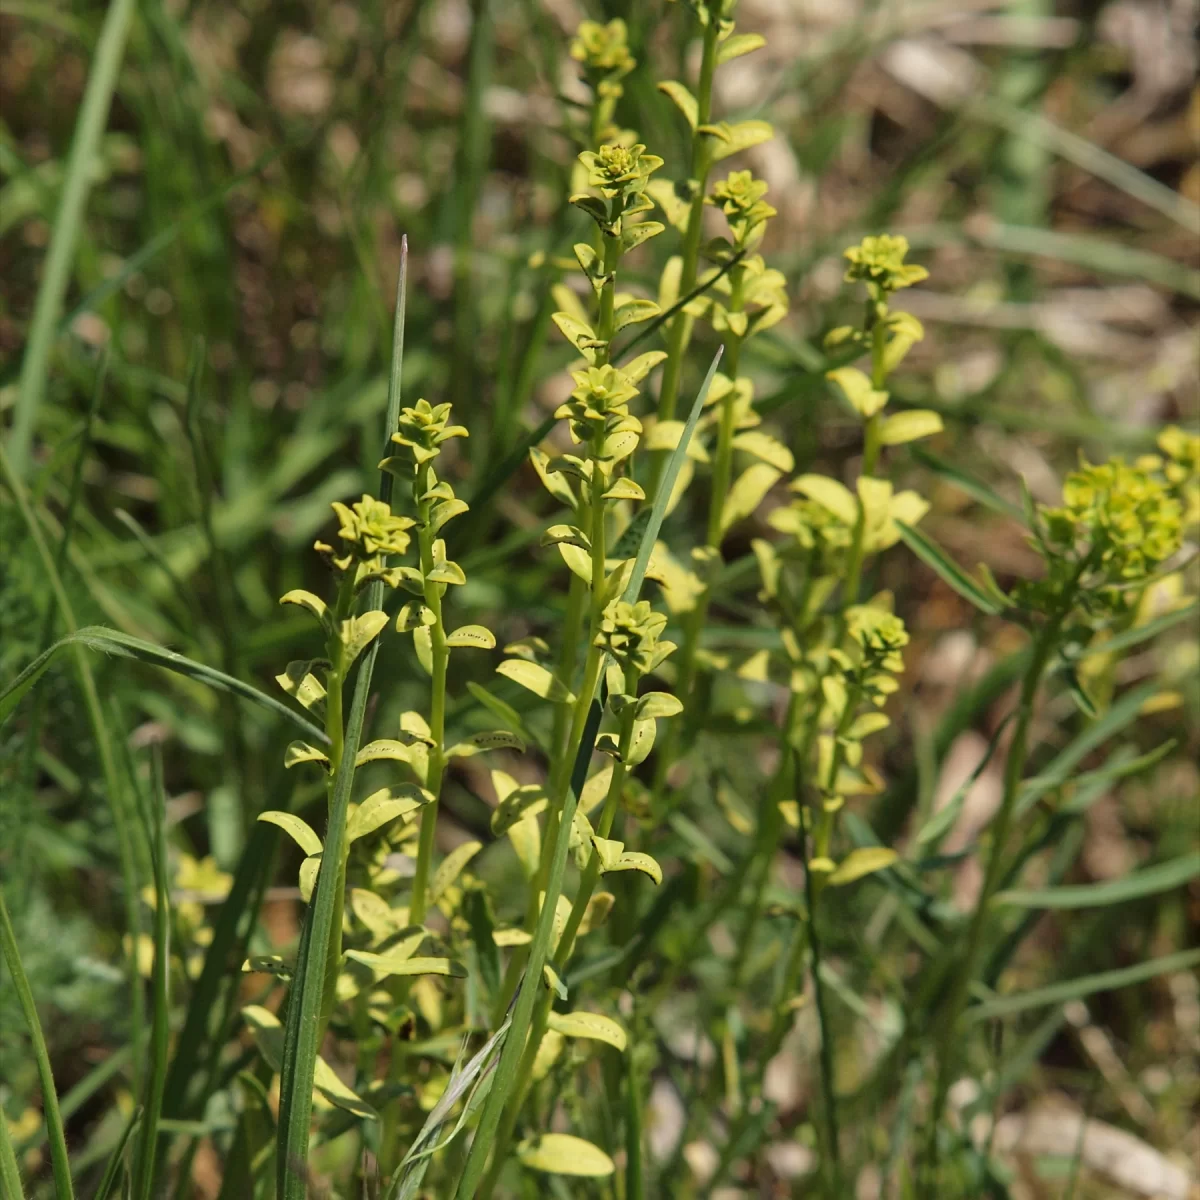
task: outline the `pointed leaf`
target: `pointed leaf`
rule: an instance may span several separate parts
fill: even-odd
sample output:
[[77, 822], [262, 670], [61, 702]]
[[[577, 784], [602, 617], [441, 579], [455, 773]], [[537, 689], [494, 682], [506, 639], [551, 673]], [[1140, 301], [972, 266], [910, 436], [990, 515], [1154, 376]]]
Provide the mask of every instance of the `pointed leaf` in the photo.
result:
[[328, 770], [329, 764], [328, 756], [322, 751], [306, 743], [296, 741], [289, 744], [284, 757], [284, 769], [308, 762], [318, 762]]
[[527, 1168], [548, 1173], [584, 1177], [602, 1178], [612, 1175], [616, 1169], [613, 1161], [603, 1150], [591, 1143], [570, 1135], [555, 1133], [547, 1133], [521, 1143], [517, 1150], [517, 1158]]
[[873, 847], [861, 847], [850, 852], [842, 862], [825, 879], [830, 886], [841, 886], [852, 882], [890, 866], [899, 859], [897, 853], [889, 848], [875, 846]]
[[684, 84], [671, 80], [657, 83], [658, 90], [669, 96], [684, 116], [692, 130], [696, 130], [698, 123], [698, 104], [696, 98]]
[[414, 784], [403, 784], [396, 786], [383, 788], [369, 795], [350, 816], [347, 826], [347, 842], [351, 843], [374, 832], [396, 818], [408, 815], [434, 799], [432, 793]]
[[361, 963], [376, 972], [382, 977], [407, 977], [423, 975], [436, 975], [463, 978], [467, 975], [466, 968], [457, 961], [442, 957], [413, 957], [374, 953], [356, 950], [348, 950], [345, 958]]
[[941, 416], [937, 413], [930, 410], [917, 409], [895, 413], [884, 420], [880, 430], [880, 437], [883, 445], [898, 445], [908, 443], [941, 432], [944, 428]]
[[464, 625], [454, 630], [446, 639], [446, 646], [454, 648], [463, 648], [494, 649], [496, 645], [495, 636], [487, 629], [480, 625]]
[[429, 898], [431, 903], [436, 903], [454, 883], [466, 866], [482, 848], [482, 843], [475, 841], [468, 841], [456, 847], [441, 863], [434, 875], [429, 888]]
[[288, 812], [271, 810], [260, 813], [257, 820], [275, 825], [284, 830], [307, 855], [319, 854], [322, 850], [322, 841], [315, 831], [301, 818]]
[[549, 1028], [567, 1037], [590, 1039], [602, 1041], [623, 1052], [626, 1048], [627, 1040], [625, 1031], [620, 1024], [611, 1018], [595, 1013], [579, 1011], [565, 1014], [552, 1012], [549, 1018]]
[[408, 763], [412, 760], [412, 746], [394, 739], [379, 739], [368, 744], [358, 751], [355, 760], [356, 767], [377, 761], [396, 761]]
[[977, 583], [945, 554], [943, 550], [925, 534], [899, 520], [896, 524], [902, 538], [908, 547], [952, 588], [982, 611], [990, 615], [998, 615], [1003, 608]]
[[507, 659], [496, 668], [497, 672], [526, 688], [538, 696], [556, 703], [574, 703], [575, 697], [550, 671], [538, 664], [522, 659]]

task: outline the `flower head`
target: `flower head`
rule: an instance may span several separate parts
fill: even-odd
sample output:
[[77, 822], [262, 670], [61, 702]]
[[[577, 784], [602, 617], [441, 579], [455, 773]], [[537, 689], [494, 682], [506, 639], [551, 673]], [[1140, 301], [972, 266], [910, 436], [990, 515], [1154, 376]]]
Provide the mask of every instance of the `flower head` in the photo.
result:
[[844, 256], [850, 264], [844, 277], [847, 282], [864, 281], [875, 299], [880, 300], [893, 291], [911, 286], [927, 278], [929, 272], [922, 266], [904, 263], [910, 245], [904, 236], [879, 235], [865, 237], [859, 245], [845, 249]]
[[1047, 544], [1052, 551], [1074, 561], [1085, 561], [1111, 584], [1124, 583], [1147, 577], [1178, 550], [1182, 542], [1183, 509], [1179, 499], [1174, 495], [1163, 477], [1115, 458], [1104, 464], [1084, 463], [1064, 481], [1062, 507], [1042, 509]]
[[408, 531], [415, 524], [411, 518], [393, 514], [388, 504], [364, 494], [361, 500], [348, 506], [335, 501], [332, 506], [339, 519], [340, 524], [338, 535], [346, 545], [346, 556], [344, 560], [335, 560], [336, 565], [348, 564], [351, 559], [366, 560], [374, 559], [381, 555], [400, 555], [406, 552], [411, 540]]
[[750, 244], [752, 236], [756, 242], [761, 236], [762, 228], [766, 221], [777, 214], [777, 210], [763, 199], [769, 186], [763, 181], [755, 179], [749, 170], [731, 172], [726, 179], [715, 183], [709, 198], [710, 202], [721, 208], [727, 219], [736, 244], [740, 248]]
[[449, 424], [452, 405], [447, 403], [431, 406], [425, 399], [420, 399], [415, 406], [403, 408], [400, 415], [398, 431], [390, 438], [394, 443], [409, 448], [413, 456], [415, 466], [419, 467], [440, 453], [440, 445], [451, 438], [468, 436], [468, 432], [464, 426]]
[[659, 638], [668, 621], [665, 614], [655, 612], [648, 601], [639, 601], [634, 604], [616, 600], [606, 608], [594, 645], [609, 653], [617, 663], [626, 668], [632, 666], [642, 675], [655, 669], [675, 648], [675, 644]]
[[587, 75], [611, 84], [629, 73], [637, 64], [629, 51], [627, 40], [627, 27], [623, 20], [616, 18], [606, 24], [588, 20], [581, 23], [570, 47], [571, 57], [581, 63]]
[[651, 174], [663, 165], [663, 158], [647, 153], [645, 145], [640, 143], [629, 146], [609, 142], [596, 151], [585, 151], [578, 157], [587, 169], [589, 186], [599, 189], [606, 198], [623, 197], [642, 191]]

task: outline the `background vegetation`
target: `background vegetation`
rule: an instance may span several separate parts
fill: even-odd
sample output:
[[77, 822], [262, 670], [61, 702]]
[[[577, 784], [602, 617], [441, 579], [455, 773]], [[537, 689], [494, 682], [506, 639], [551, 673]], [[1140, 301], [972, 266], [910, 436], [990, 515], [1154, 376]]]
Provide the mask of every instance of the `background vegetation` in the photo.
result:
[[[700, 41], [686, 5], [482, 1], [5, 3], [0, 12], [0, 398], [7, 462], [0, 492], [0, 689], [71, 628], [101, 625], [172, 650], [271, 694], [281, 664], [315, 653], [311, 620], [276, 599], [294, 587], [328, 594], [313, 539], [333, 536], [329, 504], [376, 491], [402, 232], [409, 240], [403, 403], [449, 401], [472, 436], [447, 448], [446, 476], [473, 509], [445, 536], [467, 575], [455, 611], [509, 643], [558, 631], [568, 598], [562, 562], [538, 540], [556, 516], [524, 454], [527, 437], [568, 397], [574, 353], [552, 328], [552, 284], [579, 274], [569, 253], [591, 224], [571, 205], [572, 123], [589, 100], [567, 48], [580, 19], [624, 17], [634, 58], [615, 116], [681, 176], [692, 135], [658, 81], [696, 78]], [[1166, 423], [1196, 432], [1200, 107], [1191, 3], [841, 3], [741, 0], [737, 25], [767, 43], [719, 72], [712, 105], [723, 116], [772, 121], [776, 135], [732, 160], [766, 181], [776, 211], [761, 252], [785, 276], [789, 315], [742, 350], [767, 425], [804, 471], [852, 480], [861, 468], [861, 425], [827, 381], [826, 332], [861, 320], [862, 294], [843, 282], [842, 248], [882, 229], [905, 235], [931, 280], [896, 299], [927, 328], [890, 385], [894, 405], [940, 413], [945, 430], [890, 459], [892, 479], [931, 503], [921, 528], [967, 568], [983, 561], [1003, 587], [1040, 571], [1020, 518], [1020, 478], [1036, 502], [1054, 505], [1076, 459], [1149, 452]], [[0, 728], [0, 871], [12, 926], [49, 1048], [78, 1195], [93, 1195], [171, 1037], [157, 1172], [132, 1181], [142, 1195], [233, 1195], [254, 1051], [230, 1005], [263, 997], [263, 976], [235, 976], [246, 954], [293, 954], [301, 919], [294, 847], [256, 814], [319, 804], [320, 787], [279, 767], [294, 730], [280, 714], [125, 654], [65, 653]], [[1045, 803], [1089, 797], [1034, 845], [1026, 884], [1109, 885], [1085, 907], [1053, 910], [1015, 926], [1004, 995], [1064, 987], [994, 1023], [949, 1102], [966, 1130], [954, 1185], [963, 1196], [1194, 1195], [1200, 1077], [1200, 897], [1194, 869], [1148, 892], [1130, 877], [1197, 852], [1200, 649], [1193, 616], [1129, 652], [1090, 717], [1056, 683], [1035, 713], [1030, 774], [1049, 771]], [[703, 732], [683, 800], [640, 832], [669, 876], [661, 888], [617, 885], [612, 946], [639, 946], [615, 977], [599, 949], [584, 964], [610, 981], [636, 1051], [574, 1063], [544, 1112], [568, 1112], [623, 1165], [611, 1185], [528, 1171], [504, 1176], [502, 1195], [630, 1195], [623, 1075], [634, 1078], [645, 1196], [816, 1194], [822, 1139], [817, 1006], [800, 1001], [768, 1068], [752, 992], [775, 980], [804, 878], [799, 840], [784, 832], [762, 894], [721, 890], [748, 852], [783, 690], [749, 682]], [[1025, 634], [980, 612], [902, 546], [872, 563], [866, 592], [889, 589], [912, 637], [890, 727], [873, 752], [887, 790], [851, 802], [848, 835], [897, 847], [918, 869], [919, 895], [871, 880], [841, 891], [824, 920], [825, 1048], [836, 1062], [850, 1177], [838, 1195], [906, 1194], [917, 1076], [885, 1070], [903, 1028], [921, 1028], [910, 980], [981, 887], [975, 840], [995, 813]], [[11, 971], [0, 982], [0, 1104], [29, 1194], [56, 1194], [39, 1071]], [[769, 644], [750, 541], [770, 534], [767, 504], [729, 535], [702, 645], [739, 661]], [[524, 903], [508, 843], [490, 833], [495, 781], [467, 758], [446, 774], [438, 853], [475, 837], [486, 845], [474, 867], [508, 916]], [[380, 730], [427, 701], [410, 640], [381, 638], [370, 721]], [[454, 1060], [462, 1029], [489, 1029], [478, 998], [436, 1048], [403, 1117], [419, 1128]], [[327, 1127], [314, 1163], [313, 1194], [358, 1195], [353, 1135]], [[452, 661], [450, 724], [476, 729], [467, 681], [493, 686], [492, 664]], [[674, 545], [705, 529], [708, 477], [700, 474], [663, 534]], [[167, 905], [152, 900], [173, 897], [170, 1027], [150, 964]], [[675, 235], [640, 249], [621, 279], [652, 297]], [[689, 405], [717, 342], [701, 329], [680, 390]], [[938, 854], [924, 856], [915, 834], [945, 812]], [[695, 938], [696, 906], [726, 896]], [[200, 973], [214, 936], [223, 953], [211, 977]], [[1137, 966], [1181, 953], [1151, 978]]]

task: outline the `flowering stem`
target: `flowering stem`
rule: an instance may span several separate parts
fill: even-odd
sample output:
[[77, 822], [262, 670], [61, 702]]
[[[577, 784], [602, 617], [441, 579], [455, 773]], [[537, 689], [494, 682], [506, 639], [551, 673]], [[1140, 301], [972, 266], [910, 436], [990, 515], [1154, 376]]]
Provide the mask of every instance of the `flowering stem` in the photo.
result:
[[[704, 197], [711, 156], [708, 135], [693, 132], [690, 182], [695, 185], [683, 247], [679, 295], [684, 296], [695, 287], [703, 218]], [[675, 414], [683, 362], [691, 332], [692, 318], [682, 309], [671, 324], [659, 399], [658, 416], [660, 420], [673, 419]], [[712, 89], [720, 22], [711, 16], [704, 29], [702, 58], [698, 83], [697, 108], [697, 127], [710, 121]], [[647, 493], [652, 496], [659, 478], [656, 470]]]
[[430, 736], [434, 744], [430, 749], [428, 773], [425, 785], [433, 797], [421, 810], [418, 854], [413, 883], [410, 917], [411, 924], [422, 925], [427, 911], [427, 892], [433, 852], [439, 798], [445, 763], [445, 728], [446, 680], [449, 656], [442, 611], [442, 595], [445, 585], [428, 579], [434, 568], [433, 544], [435, 536], [430, 523], [431, 500], [425, 498], [431, 487], [429, 464], [425, 464], [419, 472], [417, 486], [419, 527], [418, 532], [424, 601], [435, 619], [429, 628], [431, 643], [431, 678]]

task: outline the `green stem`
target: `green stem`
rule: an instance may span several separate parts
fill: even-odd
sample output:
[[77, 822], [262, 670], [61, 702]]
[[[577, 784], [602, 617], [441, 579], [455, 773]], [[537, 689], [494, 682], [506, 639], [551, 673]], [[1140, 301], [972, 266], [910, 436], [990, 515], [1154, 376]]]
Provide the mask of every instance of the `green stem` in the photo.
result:
[[1065, 613], [1061, 611], [1042, 628], [1036, 642], [1032, 660], [1023, 680], [1017, 722], [1005, 765], [1003, 794], [1000, 807], [991, 827], [991, 844], [982, 887], [973, 912], [962, 954], [958, 957], [947, 1004], [941, 1018], [937, 1050], [937, 1073], [932, 1106], [928, 1116], [928, 1133], [925, 1151], [924, 1178], [935, 1181], [938, 1167], [938, 1128], [959, 1059], [959, 1026], [983, 950], [983, 937], [991, 901], [1002, 875], [1005, 848], [1010, 833], [1029, 749], [1028, 744], [1036, 697], [1045, 670], [1053, 653]]
[[805, 883], [809, 909], [807, 927], [816, 1008], [820, 1033], [820, 1071], [825, 1149], [825, 1161], [822, 1165], [822, 1175], [828, 1175], [831, 1196], [840, 1196], [840, 1154], [832, 1028], [829, 1016], [826, 988], [821, 977], [821, 945], [817, 924], [818, 901], [820, 894], [819, 882], [806, 864]]
[[[0, 888], [0, 951], [11, 976], [18, 1001], [30, 1033], [42, 1096], [42, 1102], [55, 1184], [56, 1197], [60, 1200], [71, 1200], [74, 1194], [64, 1131], [48, 1052], [31, 989], [22, 964], [3, 893]], [[0, 1123], [4, 1122], [5, 1116], [0, 1111]], [[19, 1188], [14, 1195], [21, 1195]]]

